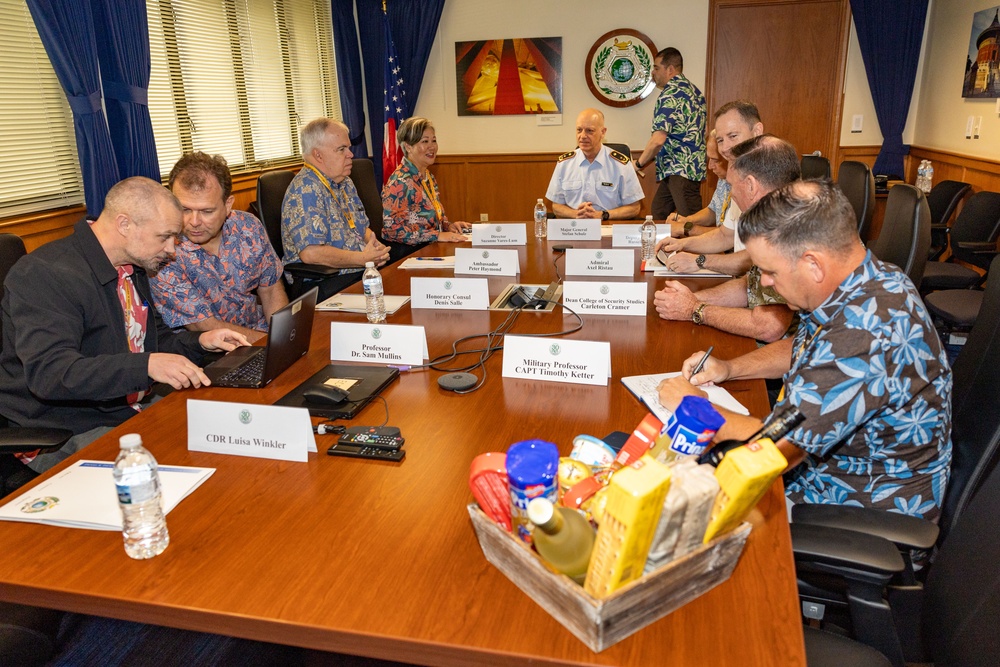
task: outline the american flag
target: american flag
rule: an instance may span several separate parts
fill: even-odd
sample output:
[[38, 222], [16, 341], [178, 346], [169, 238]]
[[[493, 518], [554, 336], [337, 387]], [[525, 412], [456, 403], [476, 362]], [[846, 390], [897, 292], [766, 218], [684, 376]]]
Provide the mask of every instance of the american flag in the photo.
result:
[[386, 51], [386, 55], [384, 75], [384, 128], [382, 161], [383, 165], [383, 185], [387, 180], [402, 160], [402, 152], [396, 140], [396, 129], [408, 115], [405, 98], [405, 93], [401, 87], [403, 83], [402, 74], [392, 39], [387, 15], [383, 10], [383, 17]]

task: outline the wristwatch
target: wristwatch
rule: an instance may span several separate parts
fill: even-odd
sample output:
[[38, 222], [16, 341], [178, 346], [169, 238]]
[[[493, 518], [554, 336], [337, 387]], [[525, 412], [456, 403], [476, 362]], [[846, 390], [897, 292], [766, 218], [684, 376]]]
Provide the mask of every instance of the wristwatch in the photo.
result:
[[683, 228], [683, 237], [690, 237], [690, 232], [693, 227], [693, 222], [689, 221], [684, 223]]
[[707, 304], [705, 303], [700, 303], [694, 310], [692, 314], [692, 322], [697, 325], [703, 324], [704, 320], [703, 311]]
[[704, 254], [700, 254], [696, 257], [695, 262], [699, 269], [703, 269], [706, 260], [706, 256]]
[[610, 215], [609, 211], [602, 211], [601, 218], [602, 221], [607, 221], [610, 219]]

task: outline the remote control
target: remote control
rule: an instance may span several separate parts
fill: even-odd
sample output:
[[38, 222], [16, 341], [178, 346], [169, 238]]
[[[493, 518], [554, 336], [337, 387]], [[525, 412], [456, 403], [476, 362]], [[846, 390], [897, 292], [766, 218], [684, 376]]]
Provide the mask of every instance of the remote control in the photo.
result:
[[339, 439], [339, 444], [357, 445], [363, 447], [369, 447], [386, 450], [398, 450], [403, 446], [405, 439], [401, 437], [398, 427], [376, 427], [356, 426], [347, 428], [345, 432]]
[[328, 455], [337, 456], [341, 456], [398, 462], [403, 460], [405, 456], [405, 451], [401, 449], [391, 450], [379, 449], [372, 447], [364, 447], [347, 444], [338, 443], [331, 446], [327, 451]]

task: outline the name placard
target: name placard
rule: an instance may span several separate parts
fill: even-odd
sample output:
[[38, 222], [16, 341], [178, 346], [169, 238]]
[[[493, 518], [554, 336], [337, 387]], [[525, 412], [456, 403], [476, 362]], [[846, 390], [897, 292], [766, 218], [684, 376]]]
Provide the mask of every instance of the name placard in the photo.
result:
[[487, 245], [526, 245], [527, 241], [526, 223], [481, 223], [472, 225], [472, 246]]
[[610, 343], [606, 341], [592, 341], [514, 336], [507, 335], [504, 340], [503, 361], [503, 377], [594, 385], [607, 385], [611, 374], [610, 357]]
[[609, 276], [630, 277], [634, 276], [636, 254], [634, 250], [628, 249], [567, 249], [566, 254], [566, 275], [595, 276]]
[[194, 451], [303, 462], [307, 461], [307, 453], [317, 450], [308, 410], [304, 408], [187, 399], [188, 449]]
[[383, 364], [420, 365], [427, 356], [427, 346], [425, 330], [423, 326], [361, 323], [331, 322], [331, 334], [330, 357], [332, 361], [369, 362]]
[[513, 249], [455, 248], [455, 274], [505, 275], [514, 276], [520, 272], [518, 251]]
[[[612, 225], [612, 243], [613, 247], [641, 247], [641, 224], [622, 223]], [[656, 224], [656, 241], [671, 236], [671, 229], [669, 224]]]
[[635, 316], [645, 316], [647, 312], [647, 286], [645, 282], [576, 282], [564, 282], [563, 304], [580, 314], [628, 315]]
[[478, 310], [487, 310], [489, 306], [489, 297], [488, 280], [484, 278], [415, 278], [410, 281], [411, 308]]
[[568, 241], [601, 241], [601, 219], [549, 219], [547, 229], [547, 240]]

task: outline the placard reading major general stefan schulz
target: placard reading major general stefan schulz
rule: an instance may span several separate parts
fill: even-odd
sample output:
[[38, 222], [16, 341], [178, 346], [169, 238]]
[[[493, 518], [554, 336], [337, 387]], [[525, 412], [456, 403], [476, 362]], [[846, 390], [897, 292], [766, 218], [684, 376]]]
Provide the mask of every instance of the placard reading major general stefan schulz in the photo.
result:
[[411, 325], [395, 325], [366, 323], [331, 322], [330, 361], [345, 361], [378, 363], [388, 365], [421, 365], [428, 354], [425, 330], [423, 326]]
[[549, 241], [601, 241], [601, 219], [549, 219], [547, 225], [547, 237]]
[[588, 341], [507, 335], [504, 340], [502, 377], [606, 386], [611, 375], [610, 352], [610, 343], [606, 341]]
[[303, 462], [307, 461], [307, 452], [317, 452], [316, 445], [308, 410], [304, 408], [187, 399], [188, 449], [194, 451]]
[[489, 245], [526, 245], [527, 241], [526, 223], [481, 223], [472, 225], [472, 246]]
[[566, 254], [566, 275], [589, 276], [595, 276], [634, 277], [636, 252], [630, 249], [567, 249]]

